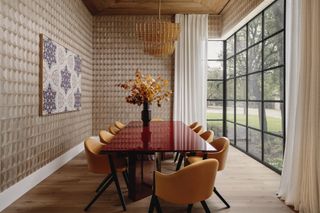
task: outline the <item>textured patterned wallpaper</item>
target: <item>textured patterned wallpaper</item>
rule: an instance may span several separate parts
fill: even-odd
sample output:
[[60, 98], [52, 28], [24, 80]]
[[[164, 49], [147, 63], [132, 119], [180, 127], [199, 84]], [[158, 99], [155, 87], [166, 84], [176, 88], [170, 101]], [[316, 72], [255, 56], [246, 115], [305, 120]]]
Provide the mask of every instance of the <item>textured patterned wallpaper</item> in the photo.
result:
[[[0, 191], [2, 191], [54, 159], [76, 145], [92, 132], [92, 17], [80, 0], [1, 0], [0, 5], [0, 74], [0, 168], [1, 172], [0, 179]], [[81, 111], [42, 117], [39, 116], [39, 33], [43, 33], [79, 55], [82, 59], [82, 107]]]
[[231, 0], [222, 12], [222, 27], [221, 31], [222, 35], [226, 33], [231, 29], [237, 24], [254, 9], [264, 0]]
[[[93, 92], [93, 134], [97, 134], [100, 129], [105, 129], [116, 120], [124, 122], [128, 122], [132, 120], [141, 120], [141, 114], [142, 106], [131, 105], [125, 102], [125, 92], [114, 85], [133, 78], [136, 70], [138, 67], [144, 74], [149, 73], [153, 75], [161, 75], [166, 79], [170, 80], [172, 86], [173, 76], [173, 57], [159, 58], [144, 54], [141, 42], [136, 39], [134, 32], [134, 23], [141, 21], [145, 21], [157, 18], [154, 16], [106, 16], [102, 17], [93, 17], [93, 56], [94, 79]], [[152, 117], [159, 117], [167, 120], [171, 118], [172, 101], [165, 103], [160, 109], [155, 105], [152, 106]], [[162, 16], [163, 19], [171, 20], [171, 16]]]

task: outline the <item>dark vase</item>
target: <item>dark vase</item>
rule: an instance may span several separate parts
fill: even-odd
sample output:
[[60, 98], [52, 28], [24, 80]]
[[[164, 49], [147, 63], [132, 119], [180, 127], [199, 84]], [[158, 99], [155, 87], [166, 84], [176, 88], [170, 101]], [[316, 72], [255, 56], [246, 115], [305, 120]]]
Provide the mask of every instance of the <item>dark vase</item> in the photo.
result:
[[143, 105], [143, 109], [141, 113], [141, 118], [143, 122], [143, 126], [149, 126], [149, 124], [151, 120], [151, 110], [149, 108], [149, 104], [148, 102], [144, 102]]

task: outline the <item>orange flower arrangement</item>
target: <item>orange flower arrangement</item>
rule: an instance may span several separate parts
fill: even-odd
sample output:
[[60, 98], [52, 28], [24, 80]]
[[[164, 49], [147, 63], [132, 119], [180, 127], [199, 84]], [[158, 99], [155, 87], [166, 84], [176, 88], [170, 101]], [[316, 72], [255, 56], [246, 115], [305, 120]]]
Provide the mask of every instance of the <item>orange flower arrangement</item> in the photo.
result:
[[136, 104], [140, 106], [145, 102], [150, 104], [153, 102], [157, 102], [158, 107], [161, 107], [161, 103], [163, 100], [168, 101], [172, 95], [172, 91], [166, 88], [170, 85], [169, 84], [168, 80], [164, 80], [159, 76], [155, 79], [149, 74], [145, 76], [137, 69], [134, 80], [130, 80], [124, 83], [116, 85], [127, 91], [130, 91], [130, 94], [126, 97], [126, 101], [131, 104]]

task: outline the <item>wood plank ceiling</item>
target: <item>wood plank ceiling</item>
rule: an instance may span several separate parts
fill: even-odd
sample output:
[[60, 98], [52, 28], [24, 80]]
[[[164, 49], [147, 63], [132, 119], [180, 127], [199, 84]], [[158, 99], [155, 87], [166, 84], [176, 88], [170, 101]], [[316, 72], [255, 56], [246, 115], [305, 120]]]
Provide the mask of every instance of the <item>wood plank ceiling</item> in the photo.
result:
[[[82, 0], [86, 6], [93, 15], [154, 15], [158, 14], [158, 0]], [[171, 15], [181, 13], [210, 14], [217, 15], [221, 13], [223, 9], [228, 3], [231, 0], [161, 0], [161, 14], [167, 15]]]

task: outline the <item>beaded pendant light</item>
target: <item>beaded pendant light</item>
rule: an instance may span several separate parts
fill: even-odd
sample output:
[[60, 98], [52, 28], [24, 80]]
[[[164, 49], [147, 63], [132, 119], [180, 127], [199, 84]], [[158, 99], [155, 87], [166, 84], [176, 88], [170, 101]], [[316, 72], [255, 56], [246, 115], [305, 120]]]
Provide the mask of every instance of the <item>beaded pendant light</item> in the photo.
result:
[[151, 55], [158, 56], [166, 56], [171, 55], [174, 51], [174, 41], [178, 39], [180, 32], [180, 24], [165, 21], [161, 21], [161, 0], [159, 0], [158, 9], [159, 13], [158, 16], [158, 20], [150, 21], [146, 22], [136, 23], [136, 34], [139, 39], [143, 42], [144, 46], [144, 52]]

